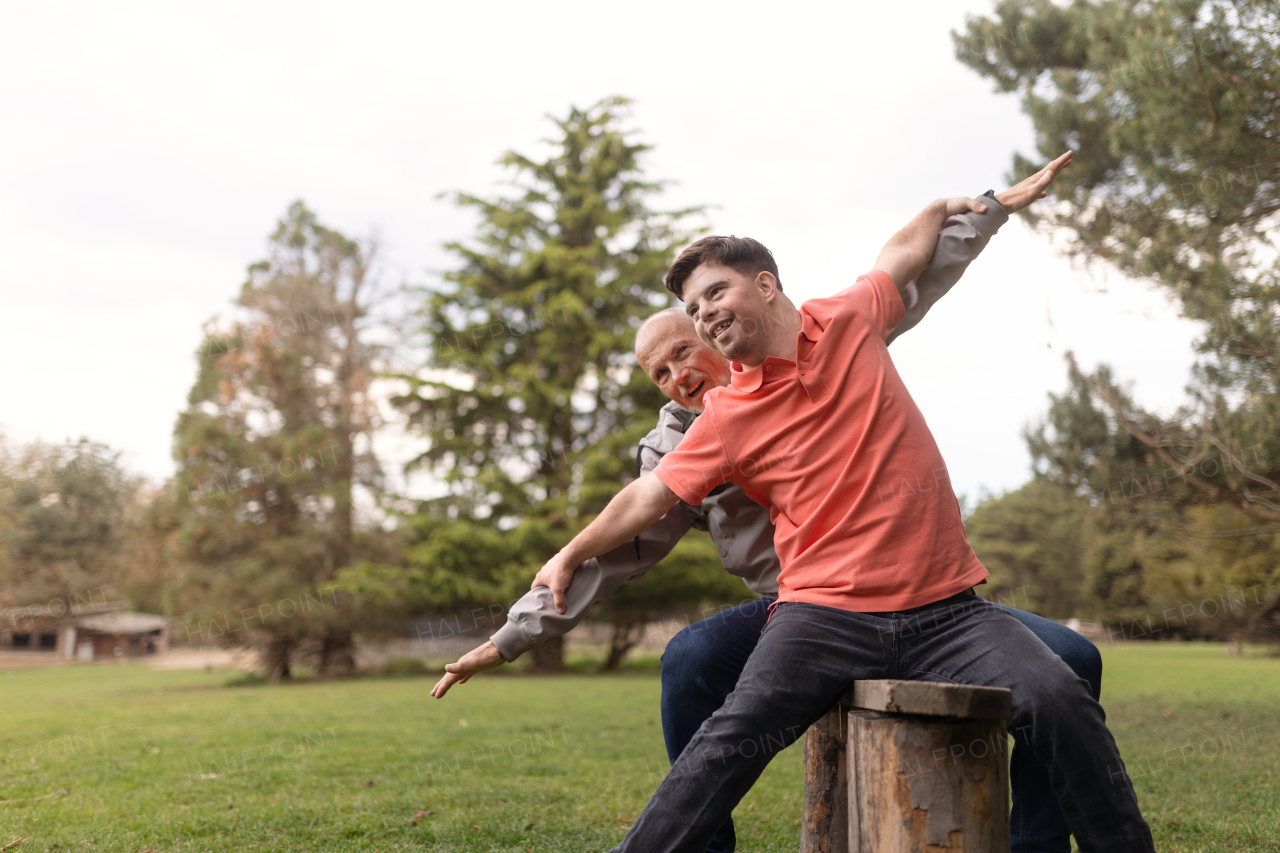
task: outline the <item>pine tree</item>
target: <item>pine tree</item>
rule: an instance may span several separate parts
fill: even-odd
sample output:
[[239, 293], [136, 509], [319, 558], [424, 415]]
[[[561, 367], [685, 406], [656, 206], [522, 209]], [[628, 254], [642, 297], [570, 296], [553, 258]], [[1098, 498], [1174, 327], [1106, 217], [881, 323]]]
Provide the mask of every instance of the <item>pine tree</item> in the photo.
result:
[[377, 419], [369, 388], [378, 351], [368, 340], [367, 320], [372, 294], [373, 249], [320, 224], [314, 214], [299, 201], [291, 206], [271, 237], [269, 258], [253, 265], [236, 304], [242, 316], [231, 325], [210, 323], [200, 353], [199, 374], [175, 430], [176, 498], [185, 508], [181, 556], [196, 569], [193, 578], [203, 593], [199, 635], [230, 641], [252, 641], [263, 646], [265, 671], [273, 681], [289, 676], [292, 657], [304, 643], [316, 646], [320, 675], [352, 668], [352, 618], [332, 589], [336, 574], [353, 560], [353, 486], [377, 484], [379, 468], [367, 441]]
[[991, 574], [983, 596], [1017, 607], [1056, 618], [1082, 615], [1083, 545], [1086, 509], [1071, 489], [1042, 477], [1037, 477], [1017, 490], [984, 500], [964, 522], [974, 550]]
[[[1038, 207], [1038, 226], [1066, 237], [1068, 253], [1084, 262], [1108, 265], [1131, 277], [1147, 280], [1177, 299], [1185, 316], [1203, 323], [1190, 398], [1172, 417], [1162, 417], [1139, 406], [1107, 366], [1086, 374], [1070, 363], [1070, 391], [1056, 398], [1044, 423], [1029, 435], [1039, 470], [1077, 488], [1108, 516], [1101, 522], [1110, 543], [1095, 553], [1095, 586], [1114, 602], [1143, 600], [1142, 565], [1153, 565], [1153, 551], [1122, 540], [1138, 531], [1187, 526], [1205, 513], [1182, 511], [1203, 505], [1231, 510], [1225, 516], [1248, 517], [1234, 532], [1249, 537], [1280, 531], [1280, 271], [1273, 240], [1280, 218], [1280, 7], [1266, 0], [1082, 0], [1064, 6], [1046, 0], [1000, 0], [992, 17], [971, 18], [963, 33], [953, 33], [958, 58], [1006, 92], [1017, 92], [1034, 124], [1041, 155], [1070, 147], [1079, 151], [1073, 166], [1054, 183], [1060, 204]], [[1269, 612], [1280, 625], [1280, 597], [1273, 589]], [[1039, 158], [1016, 157], [1015, 175]]]
[[[694, 210], [656, 212], [647, 203], [663, 186], [644, 178], [641, 159], [648, 148], [624, 128], [627, 100], [614, 97], [554, 120], [557, 133], [544, 160], [510, 151], [499, 162], [514, 173], [514, 196], [488, 199], [459, 192], [456, 203], [479, 214], [480, 224], [474, 240], [447, 244], [460, 263], [439, 288], [422, 293], [422, 318], [432, 357], [423, 369], [405, 377], [411, 389], [394, 402], [430, 445], [416, 464], [439, 477], [446, 494], [424, 503], [413, 523], [415, 543], [410, 550], [416, 595], [428, 607], [462, 609], [511, 600], [522, 592], [537, 569], [599, 510], [632, 472], [635, 442], [649, 429], [664, 398], [635, 365], [631, 352], [636, 328], [651, 313], [671, 303], [661, 281], [674, 252], [694, 235], [684, 223]], [[554, 641], [539, 649], [538, 666], [560, 666], [560, 644]]]
[[[1105, 416], [1110, 445], [1131, 443], [1132, 478], [1175, 467], [1181, 484], [1169, 493], [1182, 502], [1227, 503], [1256, 518], [1280, 523], [1280, 314], [1280, 266], [1274, 254], [1274, 230], [1280, 223], [1280, 104], [1280, 11], [1274, 3], [1218, 0], [1076, 2], [1064, 8], [1046, 0], [1002, 0], [993, 19], [971, 18], [964, 33], [953, 34], [959, 59], [995, 82], [1001, 91], [1020, 91], [1024, 109], [1035, 123], [1041, 153], [1072, 146], [1081, 153], [1054, 186], [1062, 204], [1040, 209], [1039, 226], [1069, 236], [1068, 252], [1082, 260], [1108, 264], [1133, 277], [1151, 281], [1177, 298], [1186, 316], [1204, 323], [1192, 400], [1172, 418], [1160, 418], [1139, 408], [1107, 370], [1078, 377], [1077, 386]], [[1121, 478], [1114, 470], [1090, 482], [1098, 490]], [[1063, 449], [1078, 445], [1081, 435], [1061, 435]], [[1018, 157], [1014, 172], [1029, 169], [1031, 160]], [[1209, 456], [1218, 461], [1205, 472], [1196, 466]]]
[[117, 598], [115, 583], [123, 569], [129, 514], [141, 484], [119, 466], [119, 453], [99, 443], [83, 439], [59, 445], [35, 443], [19, 447], [0, 447], [0, 609], [12, 608], [32, 614], [13, 622], [14, 613], [0, 629], [21, 632], [22, 625], [30, 627], [35, 616], [51, 620], [44, 623], [60, 629], [71, 624], [80, 606], [104, 604]]

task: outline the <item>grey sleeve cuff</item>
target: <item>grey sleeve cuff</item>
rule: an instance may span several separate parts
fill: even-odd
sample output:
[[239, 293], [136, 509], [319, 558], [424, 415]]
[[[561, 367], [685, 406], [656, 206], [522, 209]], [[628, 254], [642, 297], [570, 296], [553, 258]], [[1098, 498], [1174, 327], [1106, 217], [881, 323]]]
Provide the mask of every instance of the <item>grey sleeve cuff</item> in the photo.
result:
[[509, 618], [490, 638], [504, 660], [509, 663], [515, 660], [525, 653], [535, 648], [535, 643], [526, 635], [518, 624]]
[[566, 611], [562, 614], [555, 611], [553, 595], [548, 587], [539, 587], [529, 591], [512, 605], [508, 612], [508, 621], [490, 639], [498, 649], [503, 658], [509, 662], [554, 637], [564, 635], [582, 620], [595, 602], [625, 581], [620, 578], [610, 578], [602, 571], [598, 561], [594, 559], [584, 562], [578, 569], [565, 594]]
[[984, 214], [971, 211], [961, 215], [968, 220], [988, 239], [996, 233], [1008, 220], [1010, 215], [994, 196], [983, 196], [979, 199], [989, 208]]

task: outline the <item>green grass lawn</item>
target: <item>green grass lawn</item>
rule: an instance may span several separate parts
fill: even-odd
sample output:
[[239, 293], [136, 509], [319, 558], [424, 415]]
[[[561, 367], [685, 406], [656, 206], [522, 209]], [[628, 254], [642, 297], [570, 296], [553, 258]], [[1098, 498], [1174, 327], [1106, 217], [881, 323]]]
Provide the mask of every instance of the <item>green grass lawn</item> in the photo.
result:
[[[438, 702], [428, 696], [432, 678], [414, 677], [229, 688], [227, 671], [153, 671], [140, 664], [0, 671], [0, 849], [14, 837], [27, 839], [14, 853], [51, 850], [174, 851], [363, 850], [532, 851], [605, 850], [619, 840], [665, 772], [655, 673], [545, 678], [483, 674]], [[1280, 851], [1280, 657], [1227, 658], [1220, 644], [1166, 644], [1106, 646], [1105, 705], [1161, 851]], [[800, 753], [795, 746], [779, 756], [736, 813], [742, 851], [796, 850], [801, 792]]]

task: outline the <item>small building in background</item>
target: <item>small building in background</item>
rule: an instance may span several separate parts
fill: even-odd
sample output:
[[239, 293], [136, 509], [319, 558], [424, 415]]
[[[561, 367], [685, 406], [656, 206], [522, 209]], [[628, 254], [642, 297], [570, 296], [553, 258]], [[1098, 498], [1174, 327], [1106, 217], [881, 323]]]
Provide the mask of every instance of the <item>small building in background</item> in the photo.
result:
[[125, 610], [125, 602], [110, 602], [82, 609], [79, 613], [51, 615], [46, 608], [23, 608], [0, 611], [0, 627], [0, 653], [17, 653], [34, 658], [44, 658], [46, 663], [72, 660], [85, 662], [146, 656], [166, 652], [169, 645], [169, 621], [162, 616]]
[[168, 650], [169, 638], [168, 620], [162, 616], [131, 611], [120, 611], [76, 618], [74, 625], [63, 629], [68, 635], [61, 646], [68, 660], [73, 656], [77, 661], [87, 661], [161, 654]]

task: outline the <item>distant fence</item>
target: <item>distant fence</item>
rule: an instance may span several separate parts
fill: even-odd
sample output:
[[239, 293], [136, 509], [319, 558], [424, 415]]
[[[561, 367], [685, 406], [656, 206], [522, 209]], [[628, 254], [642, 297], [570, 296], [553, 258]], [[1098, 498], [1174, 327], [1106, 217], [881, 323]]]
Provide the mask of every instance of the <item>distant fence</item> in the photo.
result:
[[[364, 639], [357, 643], [356, 663], [360, 669], [378, 669], [393, 660], [408, 658], [426, 661], [455, 660], [486, 641], [502, 623], [498, 622], [485, 630], [447, 636], [429, 636], [382, 639]], [[606, 653], [612, 637], [613, 625], [603, 622], [584, 622], [565, 635], [566, 650]], [[640, 634], [640, 639], [631, 652], [645, 654], [660, 654], [676, 631], [688, 623], [669, 619], [649, 623]]]

